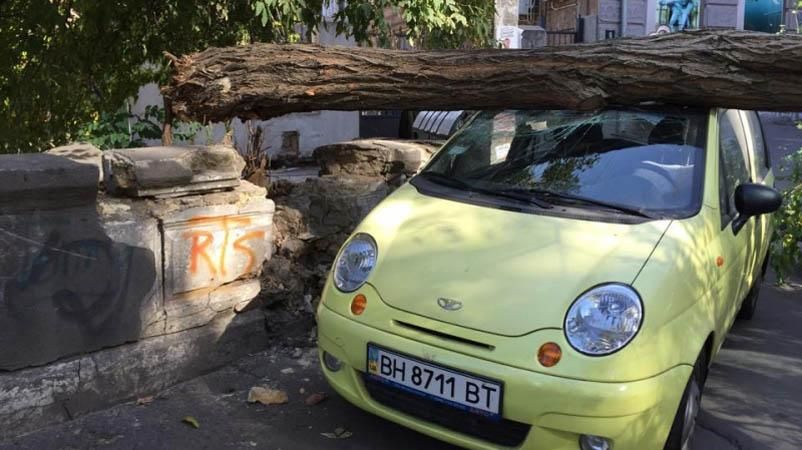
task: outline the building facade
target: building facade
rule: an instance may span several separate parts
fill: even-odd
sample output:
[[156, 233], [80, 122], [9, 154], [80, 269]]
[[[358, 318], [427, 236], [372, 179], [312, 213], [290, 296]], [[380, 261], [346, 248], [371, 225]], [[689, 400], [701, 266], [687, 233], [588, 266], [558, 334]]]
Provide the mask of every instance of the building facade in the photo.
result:
[[542, 27], [548, 36], [546, 45], [557, 45], [575, 42], [588, 42], [625, 36], [629, 37], [696, 29], [736, 29], [775, 33], [783, 30], [793, 32], [799, 29], [793, 0], [519, 0], [519, 24], [523, 27]]

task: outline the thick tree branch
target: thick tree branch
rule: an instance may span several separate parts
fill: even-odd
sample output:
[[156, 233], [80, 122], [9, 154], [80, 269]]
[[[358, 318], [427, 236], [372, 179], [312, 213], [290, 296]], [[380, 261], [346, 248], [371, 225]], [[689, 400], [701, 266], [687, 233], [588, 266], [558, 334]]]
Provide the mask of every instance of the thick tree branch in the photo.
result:
[[171, 84], [163, 90], [178, 117], [203, 121], [219, 121], [235, 117], [246, 119], [264, 119], [289, 113], [319, 110], [554, 108], [591, 109], [611, 104], [630, 105], [652, 102], [762, 110], [802, 110], [802, 36], [765, 34], [736, 31], [700, 31], [645, 38], [613, 40], [587, 44], [529, 50], [392, 51], [379, 49], [260, 44], [227, 48], [213, 48], [177, 59]]

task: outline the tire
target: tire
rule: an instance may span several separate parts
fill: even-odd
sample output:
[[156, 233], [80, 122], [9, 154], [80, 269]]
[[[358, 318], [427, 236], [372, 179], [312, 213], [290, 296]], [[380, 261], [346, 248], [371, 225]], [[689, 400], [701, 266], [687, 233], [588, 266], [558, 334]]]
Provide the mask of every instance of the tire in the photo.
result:
[[755, 313], [760, 293], [761, 287], [763, 283], [763, 274], [761, 273], [757, 278], [742, 304], [737, 317], [738, 320], [751, 320]]
[[707, 369], [707, 358], [706, 351], [703, 350], [696, 362], [692, 373], [684, 391], [680, 404], [675, 416], [664, 450], [689, 450], [692, 439], [696, 426], [696, 420], [700, 409], [702, 393], [706, 377]]

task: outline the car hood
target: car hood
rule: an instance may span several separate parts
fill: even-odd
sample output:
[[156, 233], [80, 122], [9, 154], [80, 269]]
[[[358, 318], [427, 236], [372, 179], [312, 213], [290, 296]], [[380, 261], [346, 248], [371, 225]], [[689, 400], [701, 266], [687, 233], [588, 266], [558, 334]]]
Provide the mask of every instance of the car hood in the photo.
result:
[[[410, 185], [405, 185], [378, 206], [360, 225], [358, 231], [370, 233], [377, 241], [378, 261], [368, 281], [379, 293], [385, 303], [400, 310], [468, 328], [506, 336], [518, 336], [543, 328], [561, 328], [567, 308], [581, 293], [598, 284], [609, 282], [632, 283], [669, 224], [669, 220], [650, 221], [638, 224], [621, 224], [539, 215], [479, 206], [423, 195]], [[437, 303], [440, 298], [460, 301], [462, 308], [448, 311]]]

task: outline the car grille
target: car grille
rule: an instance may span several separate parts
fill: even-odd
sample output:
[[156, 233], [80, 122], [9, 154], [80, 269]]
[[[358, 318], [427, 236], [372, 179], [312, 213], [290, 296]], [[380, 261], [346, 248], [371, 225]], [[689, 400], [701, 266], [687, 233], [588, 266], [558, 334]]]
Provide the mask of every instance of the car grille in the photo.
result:
[[531, 429], [531, 425], [504, 419], [497, 421], [451, 407], [439, 402], [394, 388], [363, 374], [363, 378], [367, 391], [374, 400], [384, 405], [411, 416], [436, 424], [454, 431], [490, 442], [499, 445], [510, 447], [516, 447], [522, 444]]

